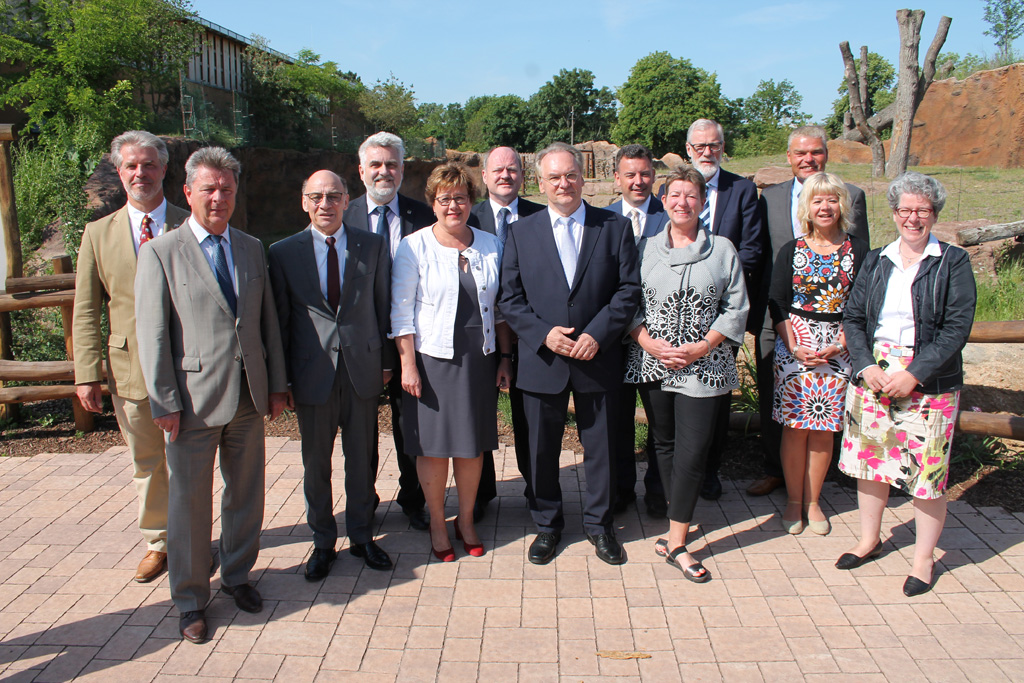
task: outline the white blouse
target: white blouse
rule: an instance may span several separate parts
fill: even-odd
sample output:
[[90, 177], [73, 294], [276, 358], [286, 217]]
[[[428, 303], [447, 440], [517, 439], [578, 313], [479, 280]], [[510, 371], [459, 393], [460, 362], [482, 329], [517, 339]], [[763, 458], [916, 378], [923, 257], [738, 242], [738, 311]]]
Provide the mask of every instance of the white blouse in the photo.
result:
[[[924, 257], [904, 270], [900, 249], [902, 238], [899, 238], [882, 249], [879, 256], [891, 259], [894, 265], [887, 285], [886, 292], [874, 336], [875, 342], [882, 342], [904, 347], [913, 347], [915, 342], [915, 324], [913, 307], [912, 286]], [[942, 257], [938, 239], [931, 234], [923, 256]]]

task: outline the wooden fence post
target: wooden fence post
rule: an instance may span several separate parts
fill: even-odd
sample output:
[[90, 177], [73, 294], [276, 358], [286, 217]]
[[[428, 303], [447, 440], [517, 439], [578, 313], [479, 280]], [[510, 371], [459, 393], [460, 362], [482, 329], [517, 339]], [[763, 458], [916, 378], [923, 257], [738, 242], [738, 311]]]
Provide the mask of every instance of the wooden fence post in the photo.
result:
[[[91, 432], [94, 428], [94, 415], [82, 406], [78, 398], [74, 396], [71, 400], [75, 420], [76, 430], [84, 432]], [[69, 362], [74, 360], [72, 325], [73, 321], [73, 305], [64, 305], [60, 308], [67, 355]], [[55, 274], [65, 274], [74, 272], [70, 256], [63, 255], [52, 259], [52, 265]]]
[[[13, 179], [13, 167], [10, 149], [14, 139], [13, 126], [9, 124], [0, 124], [0, 230], [3, 236], [3, 254], [6, 268], [0, 267], [0, 275], [6, 277], [23, 277], [20, 235], [16, 212]], [[11, 319], [9, 313], [0, 313], [0, 359], [13, 360]], [[17, 420], [20, 408], [19, 404], [0, 404], [0, 420]], [[4, 290], [3, 283], [0, 283], [0, 291]], [[0, 381], [0, 389], [4, 385]]]

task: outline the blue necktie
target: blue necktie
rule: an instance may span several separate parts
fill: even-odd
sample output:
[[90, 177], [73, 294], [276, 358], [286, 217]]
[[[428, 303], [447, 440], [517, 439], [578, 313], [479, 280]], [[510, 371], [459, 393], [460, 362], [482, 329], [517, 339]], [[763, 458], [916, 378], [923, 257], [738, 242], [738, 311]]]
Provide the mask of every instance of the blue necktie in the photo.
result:
[[213, 241], [214, 247], [214, 268], [218, 283], [225, 297], [233, 315], [237, 314], [236, 307], [237, 303], [234, 289], [228, 269], [225, 253], [222, 244], [223, 237], [219, 235], [211, 235], [207, 238]]
[[502, 207], [498, 213], [498, 221], [496, 229], [496, 235], [502, 244], [504, 245], [507, 238], [508, 218], [510, 214], [510, 210], [506, 207]]
[[710, 219], [711, 219], [710, 196], [708, 193], [705, 200], [704, 206], [700, 215], [699, 219], [703, 227], [710, 230], [711, 226]]
[[377, 229], [377, 233], [381, 235], [385, 240], [387, 246], [388, 254], [391, 255], [390, 242], [390, 230], [387, 218], [388, 206], [380, 206], [375, 210], [378, 214]]

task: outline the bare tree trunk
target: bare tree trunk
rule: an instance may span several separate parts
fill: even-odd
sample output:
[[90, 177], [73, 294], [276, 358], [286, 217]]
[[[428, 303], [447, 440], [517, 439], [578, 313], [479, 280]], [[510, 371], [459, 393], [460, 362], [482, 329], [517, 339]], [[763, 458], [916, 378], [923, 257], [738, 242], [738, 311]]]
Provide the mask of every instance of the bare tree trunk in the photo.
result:
[[872, 151], [872, 177], [880, 177], [884, 174], [885, 166], [885, 151], [877, 131], [869, 125], [865, 112], [866, 86], [865, 88], [866, 74], [867, 46], [861, 47], [861, 75], [858, 76], [857, 69], [847, 40], [839, 44], [844, 63], [844, 73], [847, 83], [850, 105], [850, 112], [863, 139], [867, 141]]
[[902, 10], [897, 10], [897, 21], [899, 28], [901, 43], [898, 80], [890, 155], [886, 168], [886, 176], [891, 179], [906, 171], [908, 163], [914, 117], [917, 109], [935, 75], [935, 61], [946, 38], [951, 21], [949, 17], [942, 17], [931, 45], [926, 55], [923, 69], [919, 68], [918, 61], [921, 24], [926, 13], [922, 10]]
[[[881, 131], [891, 126], [894, 118], [895, 104], [891, 104], [881, 111], [876, 113], [867, 119], [868, 124], [877, 131]], [[859, 130], [855, 128], [842, 136], [842, 139], [857, 142], [866, 142]]]
[[869, 101], [868, 84], [868, 49], [866, 45], [861, 47], [860, 53], [859, 76], [859, 88], [861, 104], [866, 115], [871, 109], [871, 102]]

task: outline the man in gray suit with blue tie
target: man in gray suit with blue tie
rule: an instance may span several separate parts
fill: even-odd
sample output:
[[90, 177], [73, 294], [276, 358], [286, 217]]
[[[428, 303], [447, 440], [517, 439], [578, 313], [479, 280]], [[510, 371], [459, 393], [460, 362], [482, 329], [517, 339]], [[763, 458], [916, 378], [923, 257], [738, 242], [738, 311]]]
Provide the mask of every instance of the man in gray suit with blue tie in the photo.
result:
[[[639, 240], [659, 234], [669, 222], [662, 201], [652, 195], [654, 180], [653, 154], [641, 144], [629, 144], [619, 149], [614, 158], [614, 181], [623, 198], [607, 207], [610, 211], [621, 214], [630, 221], [635, 241], [639, 245]], [[635, 428], [636, 385], [623, 383], [620, 401], [621, 413], [616, 445], [613, 455], [615, 466], [613, 511], [620, 514], [636, 499]], [[648, 514], [655, 518], [664, 518], [667, 513], [667, 506], [656, 458], [652, 457], [653, 446], [649, 437], [647, 444], [648, 466], [644, 479], [645, 493], [644, 500]]]
[[270, 272], [281, 331], [290, 388], [301, 436], [307, 521], [313, 533], [314, 548], [304, 570], [307, 581], [325, 579], [337, 556], [338, 526], [334, 516], [331, 477], [335, 436], [340, 426], [345, 463], [346, 525], [351, 554], [362, 559], [370, 569], [384, 570], [393, 566], [387, 554], [373, 541], [373, 528], [377, 400], [394, 368], [393, 346], [385, 343], [389, 329], [390, 267], [385, 238], [364, 230], [347, 230], [341, 220], [349, 200], [345, 182], [332, 171], [320, 170], [302, 184], [302, 206], [310, 218], [310, 227], [269, 247]]
[[180, 611], [179, 630], [185, 640], [202, 643], [208, 636], [204, 610], [210, 596], [213, 478], [217, 451], [223, 480], [220, 550], [222, 590], [244, 611], [260, 612], [263, 600], [247, 578], [258, 556], [264, 507], [265, 455], [263, 415], [276, 419], [287, 403], [287, 383], [279, 328], [261, 241], [230, 226], [241, 166], [224, 148], [208, 147], [195, 151], [186, 164], [185, 196], [193, 211], [186, 224], [140, 246], [135, 287], [136, 321], [140, 360], [154, 422], [166, 433], [165, 447], [169, 473], [168, 568], [172, 599]]

